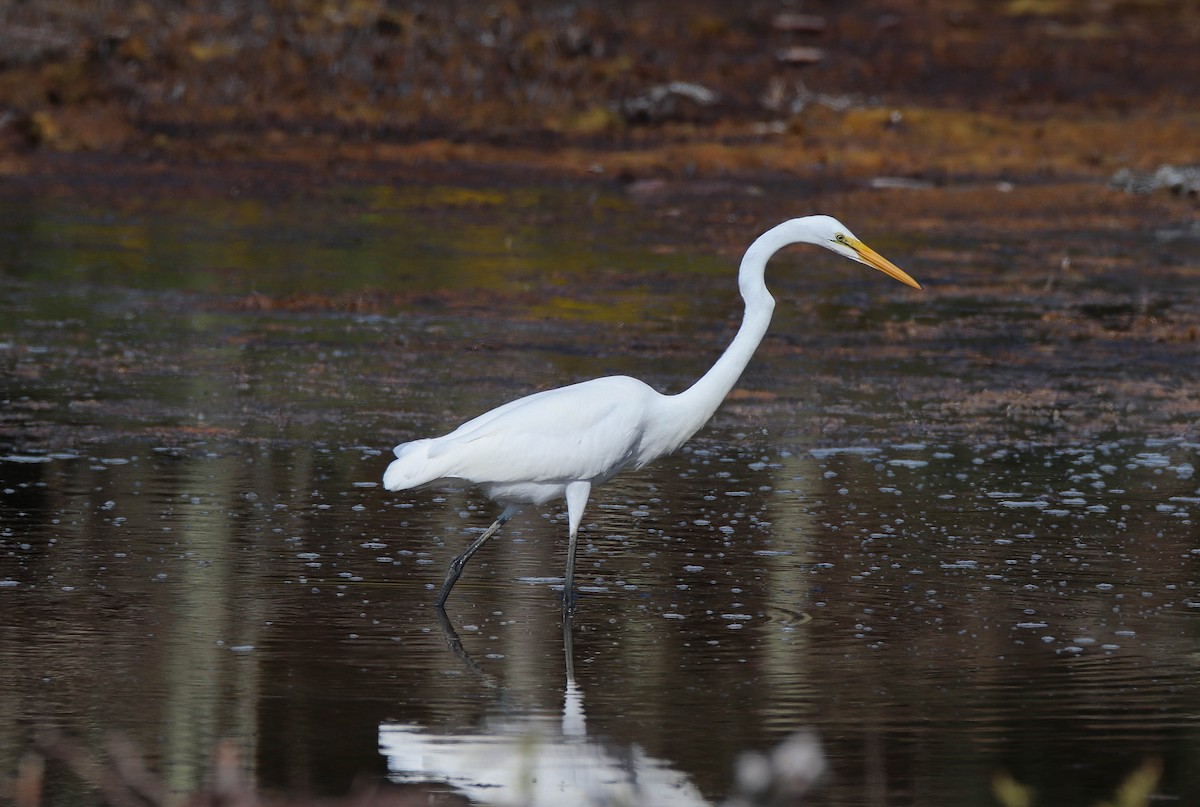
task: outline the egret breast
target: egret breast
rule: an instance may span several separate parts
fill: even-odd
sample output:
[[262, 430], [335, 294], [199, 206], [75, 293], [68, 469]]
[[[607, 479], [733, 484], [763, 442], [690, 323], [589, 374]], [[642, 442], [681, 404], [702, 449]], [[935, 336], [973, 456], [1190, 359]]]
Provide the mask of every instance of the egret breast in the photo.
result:
[[480, 486], [485, 495], [491, 500], [504, 504], [530, 504], [539, 505], [564, 496], [566, 487], [566, 483], [536, 482], [507, 482], [503, 483], [485, 483]]

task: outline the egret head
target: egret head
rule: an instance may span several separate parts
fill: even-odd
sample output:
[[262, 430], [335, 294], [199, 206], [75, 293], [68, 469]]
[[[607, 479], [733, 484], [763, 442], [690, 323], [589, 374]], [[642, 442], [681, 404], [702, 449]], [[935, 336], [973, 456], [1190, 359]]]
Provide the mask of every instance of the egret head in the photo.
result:
[[870, 266], [905, 284], [920, 289], [921, 285], [905, 272], [859, 240], [848, 228], [833, 217], [822, 215], [803, 218], [811, 236], [811, 242], [824, 247], [847, 258]]

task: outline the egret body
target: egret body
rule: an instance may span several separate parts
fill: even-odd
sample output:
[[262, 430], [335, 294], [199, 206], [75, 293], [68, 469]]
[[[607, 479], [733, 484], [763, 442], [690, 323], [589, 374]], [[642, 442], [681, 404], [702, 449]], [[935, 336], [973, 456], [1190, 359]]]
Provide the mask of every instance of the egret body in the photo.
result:
[[639, 380], [626, 376], [605, 377], [529, 395], [484, 413], [445, 435], [399, 444], [382, 480], [389, 492], [428, 486], [475, 486], [504, 509], [494, 523], [452, 562], [435, 603], [441, 608], [468, 561], [524, 504], [539, 505], [562, 496], [567, 503], [569, 535], [563, 597], [565, 609], [573, 605], [572, 585], [578, 530], [592, 489], [626, 468], [638, 468], [678, 448], [709, 420], [744, 370], [769, 326], [775, 303], [764, 282], [765, 266], [772, 255], [789, 244], [815, 244], [874, 268], [914, 288], [921, 288], [910, 276], [857, 239], [845, 226], [830, 216], [816, 215], [788, 220], [762, 234], [750, 245], [741, 261], [738, 282], [745, 305], [744, 319], [732, 342], [710, 370], [686, 390], [673, 395], [661, 393]]

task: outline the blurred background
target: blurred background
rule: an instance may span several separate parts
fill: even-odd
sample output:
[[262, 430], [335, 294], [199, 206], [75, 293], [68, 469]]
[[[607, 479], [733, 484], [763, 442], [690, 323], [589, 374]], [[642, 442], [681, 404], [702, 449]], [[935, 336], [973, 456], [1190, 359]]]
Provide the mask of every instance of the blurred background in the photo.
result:
[[440, 161], [462, 159], [584, 172], [599, 165], [632, 173], [831, 170], [854, 176], [898, 172], [932, 178], [965, 173], [1046, 174], [1148, 168], [1192, 157], [1200, 9], [1191, 0], [1010, 0], [994, 3], [959, 1], [672, 3], [444, 2], [80, 2], [6, 2], [0, 13], [0, 135], [6, 172], [20, 171], [34, 153], [123, 154], [141, 159], [272, 159], [320, 167], [339, 160]]

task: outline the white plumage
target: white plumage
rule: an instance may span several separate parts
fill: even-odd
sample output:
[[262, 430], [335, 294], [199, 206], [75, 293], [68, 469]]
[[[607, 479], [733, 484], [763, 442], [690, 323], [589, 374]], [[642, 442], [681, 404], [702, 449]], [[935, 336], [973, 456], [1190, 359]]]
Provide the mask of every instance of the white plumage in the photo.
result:
[[403, 443], [395, 448], [395, 457], [384, 473], [383, 486], [393, 492], [425, 486], [477, 486], [491, 499], [506, 506], [500, 517], [452, 563], [436, 603], [441, 607], [469, 558], [524, 504], [540, 504], [564, 496], [568, 505], [569, 539], [563, 606], [573, 605], [572, 582], [577, 532], [591, 489], [629, 467], [640, 468], [657, 457], [674, 451], [707, 422], [743, 371], [768, 327], [775, 303], [764, 283], [765, 265], [772, 254], [790, 243], [813, 243], [873, 267], [915, 288], [921, 288], [912, 278], [859, 241], [844, 226], [829, 216], [812, 216], [786, 221], [757, 238], [742, 259], [738, 283], [746, 305], [742, 325], [729, 347], [712, 368], [690, 388], [675, 395], [663, 395], [639, 380], [625, 376], [606, 377], [536, 393], [500, 406], [465, 423], [447, 435]]
[[[630, 464], [643, 464], [655, 456], [642, 450], [647, 423], [636, 415], [654, 404], [657, 393], [643, 383], [628, 377], [607, 377], [538, 393], [506, 404], [467, 422], [446, 436], [404, 443], [396, 448], [397, 460], [391, 463], [384, 474], [384, 486], [391, 491], [438, 483], [467, 483], [483, 486], [496, 501], [542, 503], [561, 494], [566, 484], [576, 480], [602, 482]], [[528, 492], [507, 497], [493, 491], [515, 487]]]

